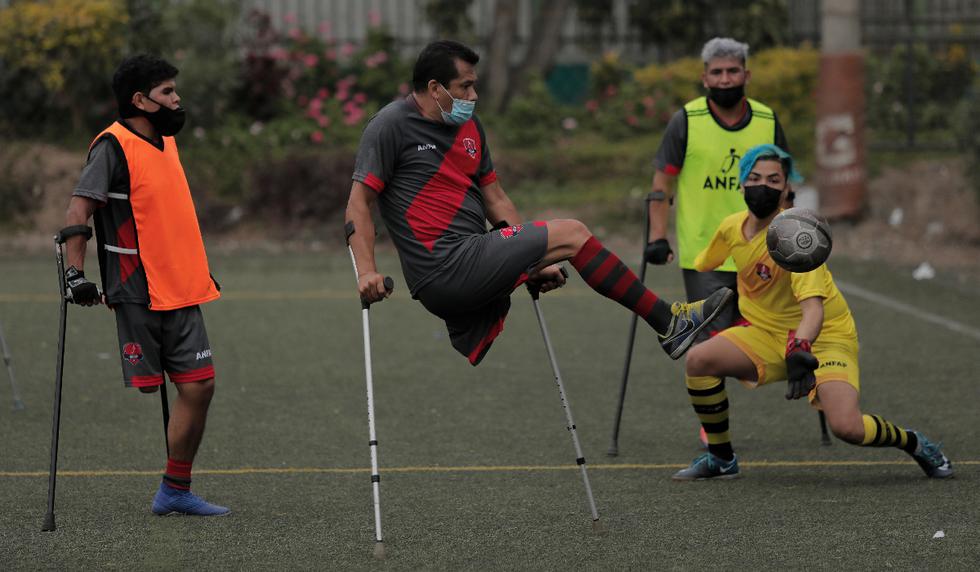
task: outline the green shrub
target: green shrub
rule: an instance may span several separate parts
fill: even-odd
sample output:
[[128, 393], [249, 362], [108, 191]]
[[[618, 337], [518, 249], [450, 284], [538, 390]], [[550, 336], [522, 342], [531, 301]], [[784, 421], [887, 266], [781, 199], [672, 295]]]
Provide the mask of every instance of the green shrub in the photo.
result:
[[109, 75], [121, 57], [126, 41], [127, 12], [120, 0], [47, 0], [35, 2], [16, 2], [0, 11], [0, 104], [0, 120], [9, 132], [34, 136], [45, 132], [55, 135], [63, 135], [71, 128], [77, 133], [91, 127], [92, 119], [104, 116], [115, 107], [109, 83]]

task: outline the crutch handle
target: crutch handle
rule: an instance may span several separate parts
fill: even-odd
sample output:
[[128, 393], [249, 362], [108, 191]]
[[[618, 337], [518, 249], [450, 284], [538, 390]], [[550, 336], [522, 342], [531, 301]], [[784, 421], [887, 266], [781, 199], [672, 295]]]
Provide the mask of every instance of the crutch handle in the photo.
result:
[[[533, 300], [538, 300], [540, 295], [540, 288], [538, 285], [532, 284], [529, 281], [527, 284], [527, 288]], [[564, 266], [559, 267], [561, 273], [563, 277], [567, 279], [570, 275]]]
[[[385, 276], [383, 280], [383, 285], [387, 293], [388, 292], [392, 292], [394, 288], [394, 283], [393, 279], [389, 276]], [[372, 303], [362, 300], [362, 309], [368, 309]]]

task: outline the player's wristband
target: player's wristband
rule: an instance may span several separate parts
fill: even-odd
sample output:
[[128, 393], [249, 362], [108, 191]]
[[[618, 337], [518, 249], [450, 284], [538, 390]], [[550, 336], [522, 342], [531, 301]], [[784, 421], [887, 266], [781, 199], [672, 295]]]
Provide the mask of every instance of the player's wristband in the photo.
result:
[[795, 337], [787, 342], [785, 356], [788, 356], [798, 351], [803, 351], [808, 353], [812, 353], [811, 348], [812, 345], [810, 340], [798, 338]]

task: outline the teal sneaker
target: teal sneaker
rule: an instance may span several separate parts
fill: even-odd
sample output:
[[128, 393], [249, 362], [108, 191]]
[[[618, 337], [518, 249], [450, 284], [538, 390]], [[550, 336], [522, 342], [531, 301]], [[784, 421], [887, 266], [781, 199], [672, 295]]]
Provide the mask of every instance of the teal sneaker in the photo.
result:
[[736, 456], [731, 461], [726, 461], [710, 453], [705, 453], [695, 459], [689, 467], [678, 472], [673, 475], [672, 479], [678, 481], [685, 481], [711, 479], [731, 479], [739, 477], [739, 469]]
[[954, 476], [951, 462], [941, 451], [942, 444], [935, 444], [930, 441], [920, 432], [914, 431], [916, 437], [918, 442], [916, 450], [912, 457], [919, 465], [928, 477], [941, 479], [950, 478]]
[[675, 302], [671, 307], [672, 319], [667, 333], [659, 336], [661, 346], [671, 359], [676, 360], [685, 354], [695, 340], [698, 334], [713, 321], [726, 306], [733, 300], [734, 292], [728, 288], [721, 288], [713, 293], [706, 299], [691, 303]]
[[160, 516], [175, 515], [208, 516], [223, 516], [232, 512], [228, 508], [209, 503], [203, 499], [195, 495], [188, 490], [178, 490], [161, 483], [160, 487], [153, 500], [152, 509], [153, 513]]

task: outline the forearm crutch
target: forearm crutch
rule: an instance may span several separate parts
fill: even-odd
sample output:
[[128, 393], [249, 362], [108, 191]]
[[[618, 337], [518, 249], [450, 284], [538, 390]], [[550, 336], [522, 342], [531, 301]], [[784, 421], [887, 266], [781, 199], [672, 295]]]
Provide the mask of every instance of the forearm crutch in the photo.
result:
[[[618, 456], [618, 440], [621, 422], [633, 351], [638, 315], [631, 313], [630, 323], [620, 387], [610, 446], [607, 451], [607, 456]], [[663, 199], [654, 199], [656, 193], [649, 193], [645, 200], [645, 224], [642, 244], [645, 245], [649, 239], [650, 218], [649, 213], [650, 201]], [[641, 250], [641, 257], [639, 277], [640, 284], [644, 283], [647, 266], [644, 250]]]
[[91, 237], [92, 231], [90, 227], [83, 225], [77, 225], [64, 228], [54, 237], [60, 299], [59, 332], [58, 337], [54, 397], [51, 438], [47, 509], [41, 531], [49, 532], [57, 529], [54, 512], [57, 468], [57, 462], [60, 422], [63, 370], [65, 346], [67, 311], [67, 305], [70, 300], [70, 294], [67, 290], [65, 282], [65, 275], [63, 245], [68, 238], [75, 236], [85, 236], [86, 240]]
[[[540, 289], [528, 283], [528, 289], [531, 295], [533, 308], [537, 318], [543, 338], [554, 375], [561, 403], [566, 416], [567, 428], [571, 435], [576, 455], [576, 462], [580, 469], [592, 518], [593, 530], [596, 534], [603, 534], [604, 532], [595, 503], [587, 471], [586, 462], [578, 437], [569, 402], [565, 392], [560, 372], [553, 349], [548, 331], [539, 303]], [[562, 274], [567, 277], [567, 271], [561, 267]]]
[[[371, 463], [371, 477], [373, 498], [375, 529], [375, 543], [374, 556], [378, 559], [385, 559], [381, 520], [380, 489], [380, 475], [379, 470], [378, 447], [375, 425], [372, 364], [371, 353], [369, 315], [370, 302], [362, 300], [362, 322], [366, 387], [369, 431], [369, 443]], [[359, 277], [356, 260], [349, 242], [351, 236], [354, 232], [354, 226], [352, 222], [348, 222], [345, 226], [345, 234], [355, 276], [355, 284]], [[394, 286], [393, 278], [385, 276], [383, 284], [387, 291], [392, 291]]]

